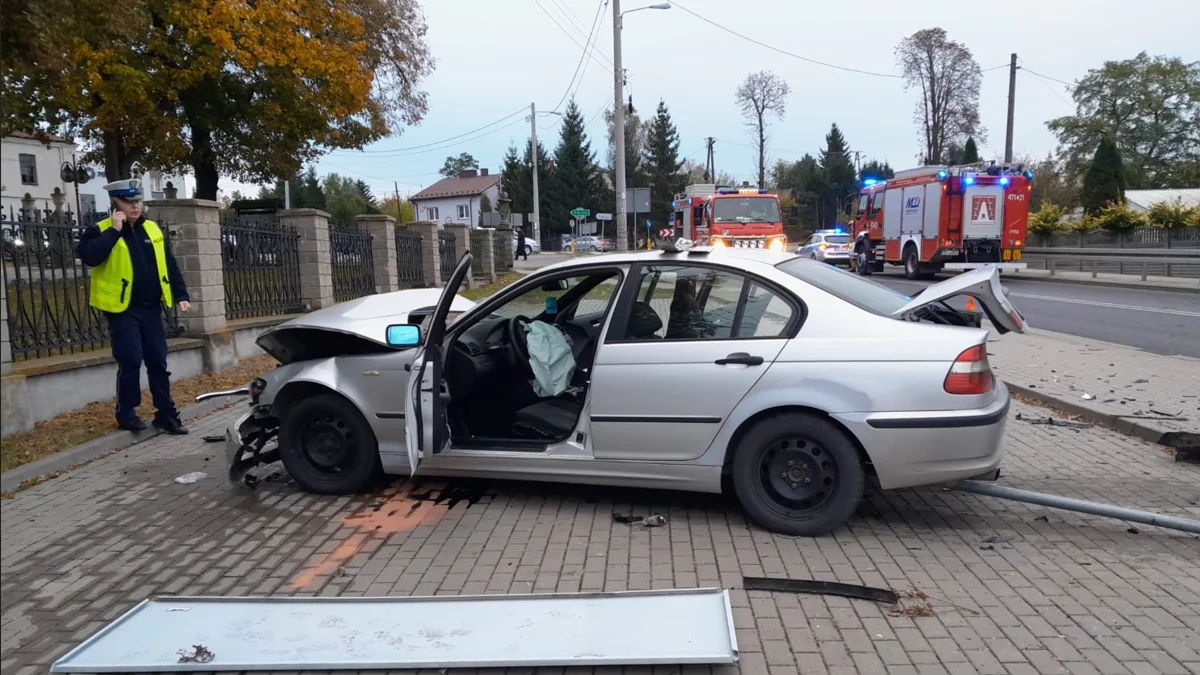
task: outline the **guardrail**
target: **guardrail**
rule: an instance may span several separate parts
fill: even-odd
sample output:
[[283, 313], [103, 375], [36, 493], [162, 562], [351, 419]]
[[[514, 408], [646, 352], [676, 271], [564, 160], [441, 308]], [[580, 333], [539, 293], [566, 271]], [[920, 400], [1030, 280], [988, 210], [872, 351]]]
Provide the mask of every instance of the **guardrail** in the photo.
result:
[[1060, 271], [1091, 272], [1094, 279], [1099, 273], [1134, 275], [1139, 276], [1144, 281], [1150, 276], [1183, 278], [1200, 280], [1200, 251], [1169, 251], [1161, 250], [1152, 252], [1108, 251], [1071, 252], [1067, 249], [1026, 249], [1022, 262], [1026, 263], [1028, 269], [1038, 269], [1049, 270], [1051, 276]]

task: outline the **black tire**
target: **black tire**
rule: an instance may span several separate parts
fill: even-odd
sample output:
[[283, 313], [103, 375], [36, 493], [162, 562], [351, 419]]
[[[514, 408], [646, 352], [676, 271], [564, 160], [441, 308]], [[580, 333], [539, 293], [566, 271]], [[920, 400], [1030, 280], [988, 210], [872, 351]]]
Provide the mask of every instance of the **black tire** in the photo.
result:
[[288, 412], [279, 434], [279, 449], [282, 462], [290, 475], [304, 489], [318, 494], [343, 495], [360, 491], [382, 472], [377, 441], [368, 423], [354, 405], [338, 394], [324, 393], [297, 402]]
[[732, 484], [739, 501], [751, 519], [768, 530], [788, 535], [819, 536], [834, 530], [853, 515], [862, 499], [865, 482], [865, 472], [854, 445], [841, 429], [828, 419], [804, 413], [781, 413], [760, 421], [744, 435], [735, 451], [732, 463]]
[[904, 260], [904, 269], [905, 277], [910, 280], [917, 280], [922, 278], [922, 266], [919, 259], [919, 255], [916, 246], [910, 246], [905, 249]]

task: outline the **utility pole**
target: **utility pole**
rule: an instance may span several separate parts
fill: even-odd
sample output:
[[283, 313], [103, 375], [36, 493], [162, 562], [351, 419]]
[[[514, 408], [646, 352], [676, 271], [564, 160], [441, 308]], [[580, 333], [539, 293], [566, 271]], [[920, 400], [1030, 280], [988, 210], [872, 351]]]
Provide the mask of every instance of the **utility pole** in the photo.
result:
[[716, 177], [714, 151], [714, 138], [709, 136], [706, 140], [707, 144], [707, 153], [704, 178], [706, 182], [716, 183]]
[[394, 180], [394, 191], [397, 207], [397, 215], [396, 220], [397, 224], [401, 223], [402, 217], [401, 202], [399, 193], [398, 188], [398, 182]]
[[538, 160], [537, 147], [538, 143], [536, 134], [537, 116], [535, 103], [531, 102], [531, 142], [532, 176], [533, 215], [532, 232], [534, 241], [540, 243], [540, 220]]
[[614, 162], [616, 211], [615, 216], [616, 238], [616, 248], [620, 251], [628, 250], [625, 149], [625, 127], [622, 56], [621, 41], [622, 21], [620, 0], [612, 0], [613, 24], [614, 104], [613, 114], [615, 143]]
[[1012, 52], [1010, 60], [1010, 73], [1007, 116], [1005, 150], [1004, 160], [1006, 164], [1012, 162], [1013, 158], [1013, 141], [1014, 125], [1015, 97], [1017, 65], [1017, 54]]

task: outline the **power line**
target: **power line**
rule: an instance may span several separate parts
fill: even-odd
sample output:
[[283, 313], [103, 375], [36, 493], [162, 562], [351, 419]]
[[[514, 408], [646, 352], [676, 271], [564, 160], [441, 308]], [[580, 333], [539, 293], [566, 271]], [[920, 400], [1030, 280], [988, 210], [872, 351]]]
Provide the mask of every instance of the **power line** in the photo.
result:
[[[440, 149], [454, 145], [456, 141], [493, 127], [526, 111], [526, 107], [522, 108], [488, 124], [464, 133], [433, 142], [405, 148], [370, 150], [336, 150], [332, 152], [358, 155], [362, 153], [392, 157], [407, 156], [411, 154], [423, 154], [419, 152], [413, 152], [423, 150], [427, 152]], [[465, 140], [472, 140], [512, 126], [515, 122]]]
[[[554, 15], [550, 13], [542, 3], [538, 0], [534, 0], [534, 2], [569, 39], [577, 46], [588, 51], [579, 42], [573, 34], [566, 30]], [[612, 68], [613, 64], [606, 56], [607, 65], [599, 60], [594, 52], [588, 52], [590, 57], [603, 67]]]
[[597, 7], [596, 13], [593, 19], [592, 25], [588, 33], [587, 38], [573, 75], [557, 105], [552, 109], [552, 113], [558, 111], [567, 99], [569, 95], [572, 95], [572, 87], [575, 86], [577, 78], [582, 83], [581, 70], [584, 66], [592, 46], [592, 41], [595, 36], [598, 22], [603, 9], [607, 4], [607, 0], [601, 0]]
[[787, 51], [737, 32], [725, 26], [711, 20], [691, 10], [672, 0], [672, 5], [713, 26], [754, 44], [787, 56], [810, 63], [844, 71], [868, 75], [898, 79], [902, 78], [901, 75], [876, 72], [838, 65], [806, 57]]
[[1021, 64], [1021, 69], [1037, 77], [1043, 86], [1054, 93], [1070, 107], [1075, 105], [1070, 101], [1059, 91], [1054, 87], [1050, 86], [1049, 81], [1057, 82], [1073, 88], [1073, 86], [1057, 79], [1044, 76], [1029, 68], [1022, 59], [1018, 58]]
[[1051, 77], [1043, 75], [1029, 68], [1025, 61], [1019, 58], [1021, 64], [1023, 69], [1040, 78], [1050, 81], [1065, 85], [1071, 89], [1074, 89], [1077, 85]]

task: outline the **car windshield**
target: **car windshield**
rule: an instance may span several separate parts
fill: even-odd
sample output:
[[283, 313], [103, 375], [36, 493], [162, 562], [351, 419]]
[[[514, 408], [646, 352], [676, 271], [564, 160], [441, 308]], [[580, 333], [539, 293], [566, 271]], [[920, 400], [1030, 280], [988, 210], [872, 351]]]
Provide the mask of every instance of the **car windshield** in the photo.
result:
[[713, 216], [715, 222], [722, 223], [781, 222], [780, 210], [778, 202], [775, 197], [758, 196], [756, 197], [729, 197], [717, 198], [713, 200]]
[[888, 316], [905, 305], [910, 298], [879, 284], [835, 267], [803, 258], [794, 258], [777, 265], [778, 269], [862, 309], [881, 315]]
[[851, 238], [847, 235], [827, 235], [823, 238], [825, 242], [833, 244], [847, 244]]

